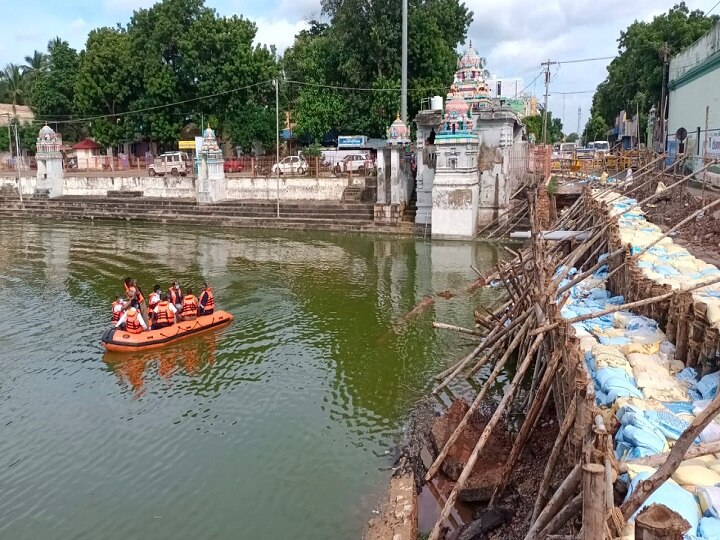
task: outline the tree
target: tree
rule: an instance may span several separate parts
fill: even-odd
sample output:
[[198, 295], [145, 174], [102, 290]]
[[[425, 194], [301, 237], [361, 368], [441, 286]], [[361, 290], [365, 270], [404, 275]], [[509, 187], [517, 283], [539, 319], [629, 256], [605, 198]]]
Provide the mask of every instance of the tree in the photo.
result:
[[573, 132], [568, 135], [567, 134], [566, 141], [569, 142], [574, 142], [578, 141], [579, 137], [579, 136], [577, 133]]
[[[130, 109], [144, 111], [129, 116], [127, 121], [132, 123], [140, 133], [153, 139], [168, 143], [176, 140], [185, 122], [188, 108], [216, 114], [222, 125], [213, 126], [221, 131], [228, 127], [238, 135], [245, 129], [242, 124], [260, 125], [268, 119], [267, 107], [274, 104], [274, 89], [267, 81], [279, 75], [274, 50], [252, 45], [257, 31], [254, 23], [240, 17], [219, 17], [214, 10], [205, 6], [203, 0], [164, 0], [150, 8], [136, 11], [126, 29], [133, 58], [131, 75], [141, 84], [142, 90], [133, 98]], [[267, 129], [260, 132], [264, 143], [268, 142]], [[200, 100], [205, 94], [214, 96]], [[270, 121], [269, 129], [274, 128], [274, 122]], [[185, 103], [167, 106], [179, 102]]]
[[80, 59], [80, 63], [74, 85], [74, 107], [76, 112], [84, 116], [93, 116], [108, 115], [108, 118], [99, 118], [92, 122], [90, 132], [100, 144], [107, 146], [128, 140], [133, 137], [135, 129], [125, 118], [118, 115], [129, 110], [132, 100], [140, 91], [137, 80], [133, 77], [131, 66], [133, 58], [127, 33], [123, 29], [101, 28], [90, 32], [84, 53]]
[[603, 117], [596, 113], [595, 112], [587, 121], [583, 135], [583, 140], [586, 144], [592, 141], [599, 140], [606, 140], [607, 138], [609, 128]]
[[[391, 0], [323, 0], [321, 8], [330, 21], [329, 25], [313, 22], [310, 29], [297, 35], [294, 45], [284, 55], [283, 66], [293, 81], [304, 83], [305, 87], [290, 82], [290, 95], [299, 129], [315, 135], [332, 127], [348, 132], [358, 132], [381, 137], [400, 109], [400, 94], [401, 4]], [[419, 99], [434, 93], [444, 94], [451, 83], [457, 60], [456, 47], [464, 42], [473, 14], [458, 0], [409, 0], [409, 26], [414, 30], [409, 34], [408, 55], [409, 116], [413, 117], [419, 108]], [[308, 90], [306, 86], [315, 86], [315, 91]], [[335, 89], [329, 87], [342, 87], [351, 89]]]
[[4, 83], [5, 98], [12, 103], [13, 115], [16, 115], [16, 105], [24, 105], [25, 87], [21, 66], [11, 63], [6, 65], [4, 69], [0, 73], [0, 77]]
[[[79, 55], [66, 41], [61, 41], [49, 49], [48, 67], [34, 76], [30, 94], [28, 100], [36, 115], [46, 120], [67, 120], [74, 112], [74, 86], [79, 64]], [[64, 137], [70, 126], [63, 123], [60, 130]]]
[[32, 56], [29, 55], [25, 57], [26, 64], [21, 67], [24, 75], [39, 73], [45, 70], [48, 65], [48, 56], [43, 52], [35, 50]]
[[[562, 121], [558, 118], [553, 118], [551, 110], [547, 112], [547, 143], [550, 144], [561, 141], [563, 138], [563, 128]], [[532, 132], [535, 136], [536, 143], [542, 143], [543, 114], [539, 114], [532, 116], [526, 116], [523, 120], [528, 135]]]
[[667, 12], [654, 18], [651, 22], [635, 21], [626, 30], [621, 32], [618, 42], [618, 56], [607, 66], [608, 74], [606, 80], [599, 85], [593, 98], [591, 117], [600, 116], [606, 125], [613, 125], [617, 114], [623, 110], [635, 110], [637, 104], [641, 111], [647, 111], [654, 104], [658, 104], [660, 100], [663, 74], [663, 64], [660, 52], [663, 45], [667, 42], [670, 54], [677, 54], [705, 34], [718, 20], [718, 15], [707, 16], [700, 10], [690, 11], [684, 1], [676, 5]]

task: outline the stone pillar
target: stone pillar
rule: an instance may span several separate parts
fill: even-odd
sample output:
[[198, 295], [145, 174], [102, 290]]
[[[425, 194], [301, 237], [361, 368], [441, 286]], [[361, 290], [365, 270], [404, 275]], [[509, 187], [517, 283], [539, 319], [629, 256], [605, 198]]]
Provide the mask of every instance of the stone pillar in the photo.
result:
[[52, 198], [62, 196], [64, 189], [64, 174], [61, 150], [62, 141], [61, 136], [57, 134], [47, 125], [40, 129], [36, 144], [37, 150], [36, 154], [37, 168], [37, 173], [36, 194], [41, 195], [45, 195]]
[[400, 157], [400, 148], [397, 146], [390, 146], [390, 173], [389, 177], [390, 183], [390, 204], [400, 204], [402, 202], [402, 185]]
[[215, 135], [212, 129], [209, 127], [204, 131], [203, 142], [200, 153], [200, 160], [197, 180], [196, 181], [196, 194], [197, 202], [201, 204], [209, 204], [221, 201], [227, 199], [227, 182], [224, 171], [224, 160], [216, 140]]
[[377, 177], [377, 204], [384, 205], [389, 203], [386, 194], [388, 181], [387, 176], [388, 172], [385, 167], [386, 161], [386, 152], [388, 152], [387, 147], [382, 149], [378, 150]]

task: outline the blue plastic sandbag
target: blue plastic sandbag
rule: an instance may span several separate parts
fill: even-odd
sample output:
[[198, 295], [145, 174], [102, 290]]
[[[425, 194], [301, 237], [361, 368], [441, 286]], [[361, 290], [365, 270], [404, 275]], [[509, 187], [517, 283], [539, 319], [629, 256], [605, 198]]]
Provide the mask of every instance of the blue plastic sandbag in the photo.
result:
[[[637, 515], [644, 508], [656, 503], [662, 504], [673, 510], [679, 514], [691, 525], [687, 532], [694, 535], [698, 530], [698, 526], [700, 521], [700, 510], [695, 498], [691, 493], [672, 481], [666, 481], [646, 500], [642, 507], [632, 515], [629, 521], [634, 522]], [[651, 476], [649, 472], [642, 472], [637, 474], [631, 483], [626, 498], [628, 499], [639, 483], [647, 479]]]

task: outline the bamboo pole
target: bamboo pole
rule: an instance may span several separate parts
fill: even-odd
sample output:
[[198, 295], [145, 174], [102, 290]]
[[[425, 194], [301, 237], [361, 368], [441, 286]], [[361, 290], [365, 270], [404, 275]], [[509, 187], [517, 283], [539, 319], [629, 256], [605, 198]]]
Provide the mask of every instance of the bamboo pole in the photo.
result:
[[[656, 468], [664, 463], [669, 458], [670, 452], [664, 453], [637, 459], [620, 462], [619, 469], [621, 473], [627, 472], [629, 467], [633, 465], [641, 465]], [[717, 453], [720, 453], [720, 440], [708, 443], [704, 443], [690, 447], [684, 456], [684, 460]]]
[[574, 424], [576, 409], [577, 398], [574, 396], [567, 410], [551, 453], [546, 466], [535, 503], [531, 520], [531, 523], [535, 522], [542, 509], [545, 505], [547, 501], [550, 484], [552, 477], [560, 458], [568, 436]]
[[438, 518], [428, 540], [439, 540], [442, 525], [452, 511], [459, 493], [462, 489], [472, 472], [480, 453], [486, 444], [493, 429], [500, 419], [505, 408], [512, 398], [517, 387], [521, 382], [532, 360], [534, 354], [542, 342], [544, 335], [538, 335], [535, 340], [530, 350], [523, 359], [509, 387], [497, 407], [493, 415], [486, 425], [450, 495]]
[[578, 463], [563, 481], [550, 499], [545, 507], [531, 526], [525, 537], [525, 540], [535, 540], [539, 532], [547, 527], [552, 517], [556, 515], [570, 497], [574, 495], [581, 481], [581, 465]]
[[557, 292], [558, 296], [569, 290], [576, 285], [594, 273], [598, 269], [603, 265], [607, 263], [605, 262], [612, 257], [622, 254], [625, 250], [621, 248], [609, 254], [608, 257], [600, 261], [595, 264], [589, 269], [582, 273], [576, 276], [567, 284], [559, 288]]
[[[507, 327], [502, 328], [497, 335], [493, 337], [492, 342], [490, 339], [486, 340], [486, 346], [491, 347], [492, 345], [491, 351], [487, 353], [487, 356], [491, 356], [492, 352], [497, 348], [495, 346], [500, 344], [505, 337], [509, 336], [511, 332], [512, 332], [532, 314], [531, 310], [526, 310]], [[473, 377], [482, 366], [478, 362], [469, 372], [467, 377]]]
[[548, 535], [552, 535], [558, 531], [571, 519], [579, 515], [582, 509], [583, 501], [583, 496], [580, 492], [548, 522], [547, 526], [542, 530], [538, 536], [538, 540], [543, 540], [548, 538]]
[[664, 233], [647, 246], [640, 252], [632, 257], [638, 259], [645, 253], [663, 239], [667, 237], [685, 225], [693, 220], [699, 215], [717, 205], [720, 204], [720, 198], [704, 206], [686, 218]]
[[531, 404], [521, 428], [514, 442], [510, 453], [505, 462], [502, 474], [500, 476], [500, 481], [496, 487], [490, 501], [490, 506], [503, 491], [509, 480], [519, 457], [540, 415], [545, 398], [549, 395], [551, 385], [561, 358], [561, 352], [557, 349], [550, 357], [548, 365], [537, 389], [537, 394]]
[[[521, 329], [512, 342], [505, 353], [498, 362], [463, 418], [448, 440], [430, 468], [427, 473], [425, 479], [427, 481], [431, 480], [436, 474], [450, 450], [461, 434], [469, 422], [472, 416], [479, 408], [488, 390], [498, 376], [507, 360], [526, 333]], [[533, 319], [529, 317], [522, 326], [525, 331]]]
[[480, 337], [483, 337], [485, 334], [476, 330], [471, 329], [435, 321], [432, 324], [432, 328], [448, 330]]
[[690, 287], [677, 289], [672, 292], [617, 306], [600, 311], [572, 318], [542, 326], [531, 331], [531, 335], [536, 335], [542, 332], [546, 332], [555, 328], [564, 322], [570, 324], [580, 322], [616, 312], [654, 303], [667, 299], [676, 294], [693, 291], [713, 284], [720, 283], [720, 277], [705, 282], [699, 283]]

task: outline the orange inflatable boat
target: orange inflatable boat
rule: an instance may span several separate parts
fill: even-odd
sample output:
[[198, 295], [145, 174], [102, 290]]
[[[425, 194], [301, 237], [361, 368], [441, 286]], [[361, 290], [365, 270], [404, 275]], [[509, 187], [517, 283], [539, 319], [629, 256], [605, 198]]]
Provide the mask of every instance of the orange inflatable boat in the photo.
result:
[[138, 334], [131, 334], [121, 329], [109, 328], [102, 336], [101, 341], [106, 350], [116, 352], [131, 352], [159, 348], [184, 338], [216, 328], [225, 326], [232, 322], [234, 316], [226, 311], [216, 310], [213, 314], [209, 315], [198, 316], [196, 320], [188, 321], [183, 321], [161, 329], [144, 331]]

